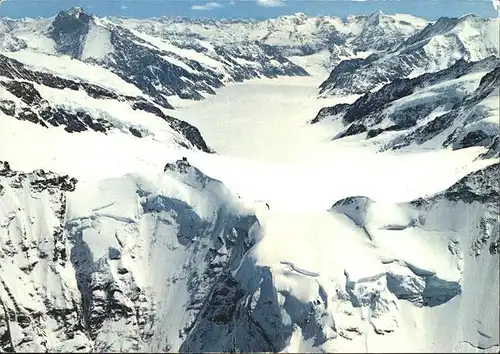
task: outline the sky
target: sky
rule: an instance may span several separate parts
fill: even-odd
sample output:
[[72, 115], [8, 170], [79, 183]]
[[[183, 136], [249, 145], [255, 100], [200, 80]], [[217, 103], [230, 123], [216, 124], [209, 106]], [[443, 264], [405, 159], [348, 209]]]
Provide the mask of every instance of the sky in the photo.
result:
[[99, 16], [117, 16], [141, 18], [164, 16], [175, 16], [201, 18], [250, 18], [261, 19], [300, 12], [310, 16], [321, 16], [325, 15], [343, 17], [351, 15], [369, 14], [380, 9], [385, 14], [406, 13], [433, 20], [443, 16], [452, 17], [459, 17], [471, 13], [487, 17], [495, 17], [499, 15], [494, 6], [498, 6], [500, 0], [220, 0], [216, 1], [182, 0], [4, 0], [0, 0], [0, 17], [20, 18], [25, 17], [50, 17], [62, 10], [66, 10], [74, 6], [80, 6], [89, 12]]

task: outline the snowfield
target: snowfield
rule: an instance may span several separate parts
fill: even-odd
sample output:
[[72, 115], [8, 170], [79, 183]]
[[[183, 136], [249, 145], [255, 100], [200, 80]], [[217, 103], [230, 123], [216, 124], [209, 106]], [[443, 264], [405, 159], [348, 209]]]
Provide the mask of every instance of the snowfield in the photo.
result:
[[44, 71], [59, 75], [64, 78], [78, 79], [97, 84], [113, 90], [119, 93], [126, 95], [140, 96], [143, 93], [135, 86], [126, 82], [115, 74], [101, 67], [80, 61], [74, 60], [67, 56], [58, 56], [34, 52], [27, 50], [2, 53], [8, 56], [38, 70]]
[[[222, 181], [231, 189], [249, 201], [266, 200], [276, 209], [303, 211], [326, 210], [337, 200], [355, 195], [363, 195], [379, 200], [406, 201], [443, 190], [468, 173], [491, 164], [492, 160], [474, 160], [484, 149], [472, 148], [455, 151], [447, 150], [427, 151], [416, 154], [392, 152], [377, 154], [377, 148], [357, 139], [330, 141], [333, 130], [306, 124], [319, 108], [333, 100], [316, 99], [313, 93], [316, 80], [308, 78], [281, 78], [277, 80], [262, 79], [228, 87], [203, 104], [191, 104], [177, 111], [176, 116], [198, 127], [209, 144], [219, 154], [206, 154], [176, 146], [156, 129], [155, 136], [140, 138], [112, 132], [103, 135], [92, 131], [69, 135], [62, 129], [49, 129], [11, 119], [0, 120], [2, 135], [0, 146], [3, 159], [9, 161], [14, 168], [25, 171], [44, 168], [73, 176], [81, 181], [97, 181], [130, 173], [159, 173], [166, 163], [186, 156], [190, 162], [211, 176]], [[89, 109], [95, 104], [100, 104], [95, 109], [103, 109], [105, 101], [87, 99], [86, 104]], [[24, 147], [26, 140], [38, 148], [36, 154]], [[126, 112], [124, 118], [133, 119], [133, 123], [139, 124], [138, 117]], [[429, 164], [434, 169], [421, 169], [422, 164]], [[106, 105], [120, 105], [114, 101]], [[70, 96], [60, 98], [67, 101]]]
[[[225, 34], [194, 20], [190, 28], [210, 41], [232, 42], [239, 36], [259, 39], [275, 26], [283, 28], [265, 40], [270, 44], [302, 45], [300, 38], [286, 35], [297, 28], [321, 48], [315, 54], [290, 56], [289, 60], [313, 75], [254, 79], [214, 89], [215, 94], [198, 101], [164, 96], [175, 109], [167, 113], [196, 127], [214, 153], [205, 152], [189, 142], [194, 129], [178, 130], [151, 101], [133, 101], [144, 92], [98, 64], [25, 50], [5, 54], [33, 68], [78, 81], [99, 84], [115, 92], [135, 97], [110, 99], [89, 93], [90, 89], [57, 88], [34, 81], [39, 108], [49, 104], [71, 111], [81, 110], [110, 122], [119, 129], [68, 131], [64, 125], [44, 126], [8, 113], [8, 101], [23, 108], [30, 97], [12, 89], [11, 80], [0, 71], [0, 201], [0, 351], [5, 352], [313, 352], [499, 352], [499, 186], [500, 166], [496, 157], [483, 154], [488, 150], [476, 143], [456, 150], [438, 144], [379, 151], [392, 138], [391, 131], [369, 140], [357, 134], [334, 140], [346, 127], [338, 120], [326, 119], [316, 124], [309, 124], [321, 108], [342, 103], [352, 105], [361, 95], [318, 97], [318, 87], [329, 74], [324, 68], [331, 59], [314, 35], [335, 25], [345, 33], [354, 32], [363, 47], [372, 35], [366, 23], [377, 22], [396, 39], [409, 36], [428, 22], [408, 15], [383, 16], [378, 12], [366, 18], [312, 20], [300, 14], [260, 23], [224, 23], [235, 32]], [[140, 38], [170, 54], [166, 60], [186, 72], [203, 67], [223, 73], [210, 42], [198, 38], [192, 40], [207, 51], [188, 49], [153, 35], [184, 30], [187, 24], [161, 18], [158, 22], [127, 20], [126, 25]], [[472, 93], [489, 71], [476, 72], [429, 86], [383, 105], [391, 114], [451, 94], [459, 101]], [[106, 27], [96, 20], [84, 39], [83, 58], [105, 59], [113, 50]], [[498, 116], [498, 88], [480, 99], [468, 131], [481, 123], [494, 133]], [[419, 124], [446, 114], [446, 105], [438, 105]], [[472, 29], [464, 41], [475, 41]]]

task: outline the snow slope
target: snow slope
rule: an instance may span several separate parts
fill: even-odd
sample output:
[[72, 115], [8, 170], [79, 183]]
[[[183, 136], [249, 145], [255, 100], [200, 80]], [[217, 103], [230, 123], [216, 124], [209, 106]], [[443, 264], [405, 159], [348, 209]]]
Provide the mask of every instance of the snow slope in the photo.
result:
[[[4, 214], [3, 249], [14, 264], [36, 262], [19, 274], [20, 283], [9, 273], [2, 273], [4, 316], [8, 318], [7, 341], [1, 344], [7, 349], [10, 342], [18, 351], [76, 348], [81, 351], [179, 351], [299, 351], [301, 347], [316, 351], [424, 351], [459, 350], [469, 343], [473, 346], [495, 350], [498, 346], [497, 330], [498, 317], [484, 317], [484, 313], [493, 315], [498, 307], [498, 284], [487, 282], [498, 278], [498, 250], [496, 210], [498, 164], [466, 177], [443, 193], [410, 203], [374, 202], [366, 198], [351, 198], [337, 202], [330, 212], [299, 213], [292, 218], [290, 213], [246, 206], [224, 187], [184, 161], [166, 166], [166, 174], [132, 175], [90, 183], [80, 182], [65, 202], [58, 189], [39, 189], [40, 171], [16, 185], [17, 173], [4, 169], [2, 182]], [[37, 260], [36, 251], [45, 253], [58, 264], [49, 284], [70, 290], [59, 294], [47, 286], [37, 270], [46, 264]], [[24, 230], [32, 230], [34, 242], [23, 248], [12, 247], [9, 238], [23, 234]], [[449, 331], [450, 311], [463, 317], [456, 330]], [[39, 235], [61, 235], [43, 230], [63, 230], [62, 239], [38, 239]], [[49, 224], [43, 228], [29, 228], [26, 218]], [[51, 210], [60, 210], [65, 219], [47, 218]], [[9, 211], [21, 202], [24, 208], [15, 214]], [[58, 267], [66, 267], [65, 278], [60, 279]], [[66, 324], [63, 328], [55, 326], [63, 317]], [[56, 252], [69, 255], [70, 265], [65, 256], [56, 257]], [[475, 291], [477, 287], [484, 289], [484, 295]], [[484, 274], [485, 280], [478, 280], [478, 273]], [[52, 331], [39, 333], [41, 327]], [[58, 313], [51, 303], [59, 304]]]
[[[254, 221], [250, 212], [220, 184], [181, 162], [165, 175], [151, 176], [153, 180], [135, 174], [79, 186], [74, 193], [66, 196], [64, 191], [74, 191], [76, 181], [60, 190], [58, 176], [39, 171], [26, 175], [7, 169], [2, 169], [2, 204], [1, 223], [2, 257], [9, 256], [2, 263], [1, 273], [2, 327], [4, 334], [1, 344], [3, 350], [28, 351], [128, 351], [145, 350], [160, 351], [179, 346], [178, 333], [192, 322], [204, 297], [226, 262], [237, 262], [244, 252], [242, 239]], [[214, 252], [220, 253], [218, 261], [209, 257]], [[222, 231], [227, 235], [227, 242], [219, 237]], [[20, 204], [23, 208], [15, 211]]]
[[137, 138], [153, 138], [175, 145], [179, 145], [211, 151], [206, 145], [198, 130], [187, 123], [167, 115], [157, 106], [143, 97], [125, 96], [98, 85], [83, 81], [64, 78], [45, 71], [37, 71], [17, 61], [0, 54], [0, 115], [7, 117], [1, 123], [6, 125], [13, 124], [12, 120], [19, 120], [39, 125], [47, 129], [54, 129], [62, 127], [66, 133], [79, 133], [90, 130], [105, 134], [111, 131], [132, 135]]
[[100, 60], [104, 59], [113, 52], [114, 49], [111, 40], [111, 35], [110, 31], [100, 24], [99, 21], [94, 21], [90, 23], [88, 32], [85, 37], [84, 41], [83, 48], [81, 55], [81, 59], [85, 61], [85, 60], [90, 59]]
[[457, 149], [472, 146], [485, 146], [489, 151], [483, 156], [498, 157], [498, 135], [500, 131], [498, 120], [499, 115], [498, 94], [500, 74], [497, 57], [492, 56], [480, 61], [468, 63], [462, 59], [449, 68], [432, 74], [425, 74], [413, 79], [396, 80], [373, 93], [367, 93], [350, 105], [343, 104], [322, 108], [311, 123], [318, 123], [325, 119], [334, 121], [342, 127], [332, 132], [332, 136], [337, 139], [353, 136], [364, 136], [373, 143], [381, 146], [381, 150], [406, 148], [411, 151], [417, 149], [431, 149], [441, 146]]
[[78, 80], [82, 80], [90, 83], [97, 84], [123, 95], [142, 96], [142, 91], [132, 84], [127, 82], [108, 70], [99, 66], [77, 60], [73, 60], [68, 57], [64, 56], [49, 55], [28, 50], [4, 52], [3, 54], [24, 64], [37, 71], [48, 72], [63, 78]]

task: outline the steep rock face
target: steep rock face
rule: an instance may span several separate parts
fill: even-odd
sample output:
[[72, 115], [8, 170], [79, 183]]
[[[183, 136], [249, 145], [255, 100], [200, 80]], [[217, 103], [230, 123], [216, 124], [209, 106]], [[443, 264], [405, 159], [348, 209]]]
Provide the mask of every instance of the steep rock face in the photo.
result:
[[152, 97], [159, 97], [176, 95], [182, 98], [199, 100], [203, 98], [203, 94], [215, 94], [214, 89], [222, 87], [221, 75], [208, 69], [205, 73], [197, 73], [196, 63], [192, 63], [193, 69], [189, 69], [189, 63], [182, 67], [173, 64], [162, 58], [169, 53], [160, 50], [135, 36], [128, 30], [118, 27], [111, 30], [111, 43], [114, 49], [109, 62], [103, 64], [126, 81], [130, 82]]
[[482, 78], [477, 89], [471, 94], [465, 97], [462, 102], [457, 102], [453, 105], [448, 113], [441, 115], [431, 122], [416, 129], [406, 136], [396, 138], [389, 148], [399, 148], [413, 144], [423, 144], [439, 137], [445, 138], [441, 146], [459, 149], [474, 146], [482, 146], [489, 149], [481, 156], [487, 158], [498, 157], [500, 152], [498, 137], [500, 133], [500, 127], [498, 122], [499, 112], [498, 104], [500, 83], [500, 67], [498, 66]]
[[[107, 67], [116, 73], [126, 81], [134, 84], [151, 97], [159, 104], [166, 108], [171, 108], [163, 95], [177, 94], [182, 98], [189, 98], [200, 99], [201, 95], [195, 89], [209, 90], [213, 94], [212, 89], [203, 82], [207, 79], [196, 74], [191, 83], [182, 81], [180, 77], [189, 77], [191, 73], [162, 59], [162, 52], [151, 46], [143, 46], [144, 42], [125, 29], [117, 27], [108, 27], [89, 14], [78, 8], [60, 12], [52, 23], [49, 34], [56, 44], [57, 53], [71, 56], [77, 59], [88, 60], [96, 62]], [[211, 80], [212, 87], [220, 87], [222, 83], [216, 80]], [[94, 53], [85, 54], [87, 46], [94, 49]], [[97, 36], [90, 32], [92, 28], [98, 29]]]
[[[253, 245], [249, 232], [256, 219], [219, 182], [211, 179], [184, 161], [169, 165], [164, 176], [153, 182], [136, 175], [99, 182], [99, 191], [87, 186], [75, 191], [75, 180], [40, 171], [26, 174], [11, 170], [8, 164], [0, 171], [1, 185], [2, 229], [1, 288], [2, 299], [0, 334], [2, 351], [98, 351], [105, 352], [151, 350], [155, 351], [176, 350], [212, 294], [231, 284], [227, 267], [237, 267], [244, 253]], [[190, 195], [194, 198], [189, 205], [183, 199]]]
[[[257, 242], [238, 266], [229, 273], [212, 291], [180, 349], [186, 351], [296, 351], [300, 348], [309, 351], [346, 351], [364, 348], [370, 352], [370, 342], [386, 343], [385, 348], [419, 348], [423, 351], [458, 351], [469, 343], [479, 348], [498, 348], [498, 293], [495, 289], [498, 285], [498, 225], [498, 163], [468, 175], [448, 189], [438, 194], [407, 203], [391, 204], [379, 203], [364, 197], [354, 197], [338, 201], [324, 218], [296, 223], [288, 218], [281, 221], [259, 219], [260, 228], [255, 230]], [[315, 260], [299, 257], [287, 259], [282, 249], [275, 249], [276, 263], [267, 250], [268, 240], [292, 229], [303, 231], [308, 241], [288, 240], [303, 255], [314, 249]], [[459, 314], [460, 321], [455, 330], [438, 324], [445, 323], [451, 313]], [[433, 340], [417, 343], [415, 333], [425, 329]], [[485, 291], [476, 298], [472, 290], [486, 282]], [[406, 328], [404, 318], [412, 313], [415, 323]], [[352, 259], [352, 253], [364, 257], [362, 266]], [[327, 220], [330, 224], [323, 232], [316, 224]], [[333, 256], [327, 260], [321, 257], [327, 253]], [[324, 232], [328, 239], [317, 237]], [[317, 268], [324, 263], [327, 268]]]
[[[44, 351], [49, 348], [58, 351], [78, 351], [88, 349], [88, 343], [82, 315], [81, 298], [77, 288], [70, 259], [70, 242], [64, 229], [65, 217], [67, 204], [66, 193], [75, 190], [76, 180], [67, 176], [61, 176], [40, 170], [28, 174], [12, 170], [7, 162], [0, 163], [0, 237], [1, 241], [0, 258], [0, 318], [0, 349], [6, 352], [33, 351]], [[58, 343], [53, 343], [54, 337], [58, 337]]]
[[70, 11], [58, 13], [53, 22], [49, 31], [49, 35], [54, 41], [56, 45], [56, 51], [63, 54], [71, 56], [73, 58], [80, 58], [84, 51], [84, 40], [89, 31], [92, 20], [92, 16], [91, 16], [78, 7], [74, 7]]
[[486, 19], [471, 15], [457, 19], [441, 18], [435, 23], [429, 24], [422, 30], [414, 34], [404, 42], [383, 53], [374, 60], [360, 62], [356, 65], [350, 65], [341, 71], [332, 71], [331, 76], [320, 85], [320, 93], [324, 95], [337, 94], [362, 94], [367, 91], [377, 89], [382, 85], [397, 79], [419, 75], [425, 72], [433, 72], [445, 69], [461, 58], [467, 61], [477, 61], [492, 55], [498, 56], [499, 49], [498, 42], [498, 19]]
[[[331, 107], [323, 108], [315, 119], [315, 123], [325, 117], [336, 115], [343, 113], [342, 120], [345, 124], [351, 123], [355, 121], [360, 122], [364, 120], [371, 120], [378, 124], [381, 118], [373, 118], [369, 119], [366, 117], [375, 117], [391, 103], [397, 100], [410, 95], [426, 87], [443, 83], [450, 80], [458, 79], [463, 76], [477, 72], [487, 72], [495, 68], [497, 64], [497, 58], [492, 56], [481, 61], [470, 63], [463, 60], [459, 60], [449, 68], [435, 73], [428, 73], [412, 79], [405, 78], [401, 79], [397, 79], [374, 92], [368, 92], [358, 99], [351, 105], [342, 104]], [[341, 71], [343, 67], [349, 66], [349, 62], [343, 62], [334, 70]], [[357, 60], [353, 60], [351, 65], [356, 65]]]
[[366, 132], [366, 138], [378, 140], [383, 145], [382, 149], [393, 149], [409, 146], [438, 143], [444, 147], [452, 146], [453, 150], [473, 146], [485, 146], [488, 150], [483, 157], [493, 157], [498, 155], [498, 145], [496, 137], [498, 133], [498, 106], [495, 102], [498, 97], [498, 62], [496, 57], [490, 57], [481, 61], [469, 63], [461, 59], [449, 68], [435, 73], [428, 73], [412, 79], [397, 79], [373, 93], [367, 93], [350, 105], [344, 104], [323, 108], [310, 123], [317, 123], [324, 119], [340, 119], [346, 128], [340, 131], [335, 138], [341, 138]]
[[[348, 59], [340, 61], [334, 68], [327, 79], [319, 86], [321, 94], [331, 86], [343, 85], [347, 85], [347, 81], [354, 79], [350, 79], [352, 72], [357, 70], [365, 65], [369, 64], [374, 61], [375, 61], [381, 57], [377, 54], [373, 54], [365, 58], [360, 58]], [[358, 91], [363, 93], [367, 90], [363, 88]]]
[[151, 102], [142, 97], [125, 96], [94, 84], [62, 78], [52, 74], [33, 70], [13, 59], [0, 54], [0, 87], [5, 91], [0, 94], [0, 111], [7, 116], [37, 124], [47, 128], [62, 126], [68, 133], [81, 132], [89, 130], [104, 133], [114, 130], [133, 135], [139, 138], [154, 134], [148, 127], [141, 124], [132, 124], [124, 122], [118, 117], [114, 117], [112, 111], [89, 109], [87, 101], [77, 102], [72, 106], [60, 98], [65, 96], [63, 89], [77, 93], [81, 92], [94, 100], [114, 101], [122, 103], [134, 111], [153, 114], [163, 120], [166, 126], [178, 135], [177, 142], [181, 145], [187, 147], [194, 147], [207, 152], [212, 151], [206, 144], [197, 128], [163, 113], [161, 109]]
[[380, 10], [366, 16], [359, 16], [358, 21], [362, 23], [362, 30], [348, 43], [359, 51], [386, 51], [402, 43], [407, 38], [419, 30], [426, 22], [411, 16], [386, 15]]
[[[271, 78], [279, 75], [294, 76], [303, 76], [308, 75], [306, 71], [288, 60], [272, 47], [252, 42], [243, 43], [229, 46], [214, 46], [214, 52], [216, 56], [215, 63], [219, 62], [218, 68], [210, 65], [201, 65], [196, 61], [162, 49], [162, 45], [158, 44], [158, 49], [153, 48], [145, 41], [123, 28], [118, 28], [113, 32], [112, 41], [116, 51], [113, 57], [115, 62], [110, 69], [126, 80], [130, 80], [137, 86], [151, 94], [153, 88], [161, 87], [160, 91], [165, 95], [176, 95], [181, 98], [201, 100], [206, 94], [215, 94], [214, 89], [222, 87], [226, 81], [241, 81], [262, 76]], [[183, 49], [196, 55], [198, 49], [184, 43], [180, 45], [181, 55]], [[123, 42], [126, 37], [132, 38], [133, 42]], [[172, 57], [172, 60], [165, 60], [164, 57]], [[144, 43], [141, 46], [135, 43]]]
[[[3, 351], [97, 351], [101, 352], [134, 351], [297, 351], [294, 342], [300, 341], [304, 350], [353, 350], [371, 347], [371, 342], [404, 343], [409, 348], [444, 351], [455, 350], [469, 344], [481, 348], [498, 346], [498, 291], [498, 215], [498, 163], [470, 174], [443, 192], [408, 203], [390, 204], [379, 203], [364, 197], [354, 197], [339, 201], [324, 215], [302, 220], [262, 215], [257, 218], [253, 210], [244, 205], [219, 182], [205, 175], [184, 159], [165, 166], [164, 175], [147, 177], [131, 175], [75, 187], [76, 180], [41, 171], [25, 174], [15, 171], [6, 163], [0, 172], [1, 190], [1, 297], [2, 303], [0, 329]], [[424, 328], [437, 338], [418, 344], [411, 336]], [[408, 308], [419, 313], [409, 335], [404, 321]], [[457, 332], [439, 324], [453, 312], [458, 316]], [[276, 248], [269, 254], [270, 242], [287, 241], [292, 247]], [[362, 269], [345, 248], [363, 257]], [[486, 289], [477, 297], [467, 290], [478, 286]], [[309, 237], [288, 239], [290, 230]], [[314, 254], [313, 258], [292, 257], [295, 250], [301, 254]], [[425, 318], [436, 326], [431, 328], [423, 322]]]

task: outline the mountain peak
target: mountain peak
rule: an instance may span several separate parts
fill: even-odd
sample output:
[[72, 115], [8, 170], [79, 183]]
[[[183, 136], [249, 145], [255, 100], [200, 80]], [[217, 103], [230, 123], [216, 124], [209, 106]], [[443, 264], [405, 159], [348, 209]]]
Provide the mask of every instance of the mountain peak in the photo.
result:
[[375, 11], [368, 16], [368, 18], [378, 18], [379, 16], [383, 16], [384, 14], [381, 10], [377, 10]]
[[375, 16], [384, 15], [383, 11], [379, 9], [379, 10], [374, 11], [370, 16]]
[[378, 10], [369, 15], [367, 19], [368, 23], [374, 24], [375, 25], [379, 24], [380, 21], [384, 14], [381, 10]]
[[474, 22], [482, 19], [481, 17], [471, 13], [469, 14], [467, 14], [459, 18], [459, 23], [467, 22], [468, 21], [472, 21]]
[[66, 11], [61, 11], [52, 22], [49, 34], [56, 44], [56, 49], [58, 53], [69, 55], [72, 57], [76, 58], [80, 57], [82, 49], [81, 41], [89, 31], [89, 28], [93, 19], [93, 16], [84, 11], [81, 7], [74, 7]]
[[91, 19], [92, 15], [90, 14], [81, 7], [79, 6], [75, 6], [65, 11], [61, 11], [58, 15], [59, 16], [63, 16], [68, 17], [66, 16], [74, 17], [72, 18], [83, 20], [81, 19], [87, 20]]

